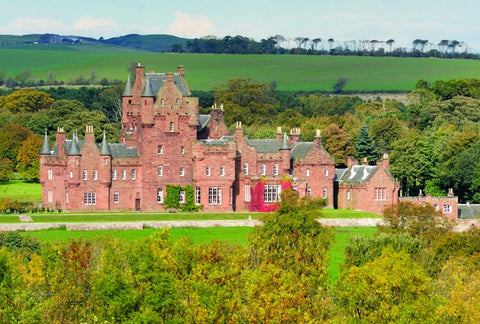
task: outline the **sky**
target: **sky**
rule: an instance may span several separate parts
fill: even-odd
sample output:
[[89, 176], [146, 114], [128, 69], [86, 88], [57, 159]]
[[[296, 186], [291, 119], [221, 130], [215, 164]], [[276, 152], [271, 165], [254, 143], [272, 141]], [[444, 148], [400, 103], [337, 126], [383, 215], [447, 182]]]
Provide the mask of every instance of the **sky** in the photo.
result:
[[75, 35], [97, 38], [102, 37], [107, 38], [129, 34], [167, 34], [189, 38], [202, 37], [212, 35], [218, 37], [241, 35], [258, 40], [276, 35], [281, 35], [287, 38], [303, 37], [327, 39], [332, 38], [341, 42], [353, 40], [372, 40], [385, 41], [392, 38], [395, 42], [393, 46], [411, 48], [414, 39], [423, 39], [437, 45], [442, 39], [457, 40], [464, 43], [469, 52], [480, 53], [480, 1], [476, 0], [316, 0], [255, 0], [230, 1], [226, 0], [179, 0], [175, 1], [119, 0], [112, 1], [98, 0], [19, 0], [17, 1], [3, 1], [0, 5], [0, 34], [22, 35], [35, 33], [51, 33], [63, 35]]

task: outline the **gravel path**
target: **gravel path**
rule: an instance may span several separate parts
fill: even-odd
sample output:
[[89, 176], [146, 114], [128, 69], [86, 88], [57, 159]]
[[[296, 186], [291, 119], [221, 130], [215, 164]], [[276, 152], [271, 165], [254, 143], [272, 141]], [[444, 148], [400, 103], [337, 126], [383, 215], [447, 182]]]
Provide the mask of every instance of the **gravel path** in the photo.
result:
[[[248, 227], [259, 226], [263, 224], [260, 220], [248, 219], [246, 220], [208, 220], [172, 221], [154, 221], [132, 222], [110, 222], [88, 223], [31, 223], [31, 222], [8, 224], [0, 224], [0, 231], [34, 231], [50, 229], [58, 229], [65, 228], [66, 230], [77, 231], [102, 230], [142, 230], [145, 228], [157, 228], [196, 227], [228, 227], [237, 226]], [[361, 219], [319, 219], [318, 222], [325, 226], [346, 227], [371, 227], [379, 224], [383, 224], [383, 220], [379, 218], [365, 218]], [[457, 220], [457, 224], [453, 231], [464, 231], [471, 227], [480, 225], [480, 220]]]

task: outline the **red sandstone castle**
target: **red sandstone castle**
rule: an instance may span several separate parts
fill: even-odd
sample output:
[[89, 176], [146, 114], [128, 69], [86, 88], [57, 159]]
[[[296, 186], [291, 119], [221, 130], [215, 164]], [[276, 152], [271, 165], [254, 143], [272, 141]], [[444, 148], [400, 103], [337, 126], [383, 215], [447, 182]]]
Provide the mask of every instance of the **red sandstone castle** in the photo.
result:
[[[145, 68], [139, 65], [136, 69], [136, 76], [134, 84], [128, 78], [123, 95], [123, 132], [120, 143], [108, 143], [104, 135], [102, 143], [96, 143], [93, 127], [87, 125], [84, 140], [80, 140], [75, 136], [68, 140], [62, 127], [57, 130], [55, 147], [51, 149], [46, 135], [40, 154], [40, 181], [42, 185], [42, 198], [44, 207], [71, 211], [86, 210], [118, 211], [122, 210], [153, 211], [164, 211], [168, 184], [193, 188], [193, 199], [195, 204], [202, 205], [205, 211], [228, 211], [271, 210], [280, 197], [280, 193], [287, 188], [295, 189], [301, 196], [323, 197], [327, 199], [327, 208], [343, 208], [370, 211], [380, 214], [384, 207], [397, 203], [399, 187], [390, 174], [387, 155], [374, 166], [349, 164], [347, 169], [335, 169], [334, 160], [323, 147], [319, 129], [313, 142], [302, 142], [299, 129], [291, 130], [288, 135], [279, 128], [276, 139], [248, 139], [243, 134], [241, 123], [236, 123], [233, 135], [224, 122], [223, 107], [212, 107], [210, 115], [199, 115], [198, 98], [192, 97], [185, 79], [185, 68], [179, 67], [176, 73], [145, 73]], [[188, 190], [175, 191], [180, 204], [186, 203]]]

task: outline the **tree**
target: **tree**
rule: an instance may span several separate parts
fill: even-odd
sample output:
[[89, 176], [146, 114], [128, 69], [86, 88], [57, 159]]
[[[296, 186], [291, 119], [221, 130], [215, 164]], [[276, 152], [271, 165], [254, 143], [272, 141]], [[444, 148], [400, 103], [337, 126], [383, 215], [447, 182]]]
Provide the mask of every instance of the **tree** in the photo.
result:
[[358, 132], [355, 148], [357, 152], [357, 156], [360, 160], [367, 159], [368, 163], [372, 165], [376, 164], [377, 158], [378, 158], [376, 149], [375, 148], [370, 137], [368, 129], [365, 124], [360, 130], [359, 134]]
[[443, 217], [442, 213], [429, 204], [423, 205], [419, 205], [409, 202], [402, 202], [387, 208], [383, 211], [383, 218], [385, 226], [380, 228], [385, 231], [390, 231], [403, 233], [404, 232], [408, 233], [415, 237], [424, 237], [430, 240], [437, 238], [451, 231], [453, 227], [453, 221], [449, 218]]
[[23, 142], [18, 152], [17, 159], [17, 171], [19, 171], [24, 179], [37, 182], [39, 181], [39, 162], [38, 153], [40, 151], [43, 141], [41, 137], [32, 134]]
[[334, 93], [338, 94], [343, 92], [343, 89], [347, 83], [347, 79], [345, 78], [340, 78], [333, 84], [332, 88]]
[[335, 162], [337, 166], [346, 166], [348, 156], [352, 156], [356, 153], [351, 139], [347, 132], [336, 124], [332, 122], [322, 133], [322, 142], [326, 150], [335, 158]]
[[392, 39], [390, 39], [386, 41], [386, 43], [389, 47], [389, 52], [392, 53], [392, 47], [395, 41]]
[[387, 153], [391, 151], [393, 143], [394, 143], [404, 135], [406, 127], [402, 123], [398, 118], [388, 116], [374, 121], [369, 124], [369, 128], [372, 139], [378, 152], [383, 153]]
[[264, 123], [274, 116], [276, 106], [279, 104], [273, 95], [271, 85], [262, 83], [251, 79], [232, 79], [227, 82], [224, 88], [216, 88], [214, 94], [215, 102], [224, 105], [225, 119], [228, 126], [237, 121], [241, 121], [246, 126], [256, 123]]
[[17, 158], [19, 150], [23, 142], [31, 135], [32, 135], [32, 131], [20, 125], [9, 124], [0, 128], [0, 158], [6, 158], [13, 162], [15, 167], [17, 163]]
[[362, 322], [377, 323], [398, 322], [402, 323], [413, 322], [436, 322], [435, 312], [436, 302], [431, 296], [430, 281], [421, 267], [412, 261], [411, 257], [404, 251], [396, 252], [386, 249], [379, 258], [360, 267], [354, 266], [342, 273], [335, 287], [335, 294], [340, 310], [339, 319], [346, 322]]
[[20, 89], [6, 96], [0, 97], [0, 110], [8, 110], [13, 113], [24, 112], [34, 112], [38, 111], [42, 109], [48, 109], [53, 104], [54, 100], [45, 92], [33, 89]]

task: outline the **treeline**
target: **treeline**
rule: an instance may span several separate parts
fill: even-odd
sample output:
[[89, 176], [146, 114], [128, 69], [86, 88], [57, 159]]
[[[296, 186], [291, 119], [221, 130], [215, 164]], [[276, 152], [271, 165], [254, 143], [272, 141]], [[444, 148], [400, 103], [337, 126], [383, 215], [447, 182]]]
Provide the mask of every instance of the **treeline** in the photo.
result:
[[288, 38], [280, 35], [276, 35], [259, 41], [243, 36], [226, 36], [222, 38], [211, 36], [188, 40], [184, 43], [176, 43], [171, 46], [171, 52], [182, 53], [236, 54], [282, 54], [305, 55], [328, 55], [351, 56], [374, 56], [381, 57], [385, 56], [400, 57], [425, 57], [448, 58], [479, 59], [479, 54], [470, 53], [467, 43], [455, 40], [442, 40], [436, 43], [421, 39], [415, 39], [412, 43], [410, 48], [404, 47], [395, 47], [395, 39], [381, 40], [355, 40], [341, 41], [330, 38], [314, 38], [302, 37]]
[[217, 242], [195, 244], [187, 238], [171, 241], [167, 229], [133, 243], [107, 236], [103, 238], [50, 243], [41, 243], [27, 235], [23, 236], [16, 232], [0, 233], [0, 321], [7, 323], [82, 323], [99, 322], [122, 323], [231, 323], [269, 322], [276, 323], [362, 322], [375, 323], [399, 322], [434, 323], [475, 323], [480, 321], [480, 307], [477, 301], [480, 296], [480, 241], [478, 228], [462, 234], [451, 232], [452, 224], [430, 206], [416, 206], [404, 203], [384, 211], [386, 224], [373, 238], [353, 237], [345, 248], [346, 256], [338, 280], [332, 282], [328, 272], [330, 259], [328, 251], [333, 235], [331, 230], [320, 225], [315, 219], [321, 214], [314, 207], [316, 202], [308, 199], [298, 200], [293, 190], [283, 192], [282, 202], [277, 212], [270, 213], [263, 218], [264, 225], [253, 228], [247, 246], [241, 246]]

